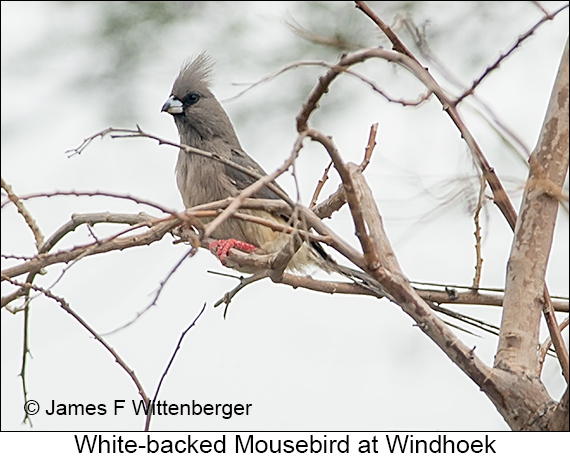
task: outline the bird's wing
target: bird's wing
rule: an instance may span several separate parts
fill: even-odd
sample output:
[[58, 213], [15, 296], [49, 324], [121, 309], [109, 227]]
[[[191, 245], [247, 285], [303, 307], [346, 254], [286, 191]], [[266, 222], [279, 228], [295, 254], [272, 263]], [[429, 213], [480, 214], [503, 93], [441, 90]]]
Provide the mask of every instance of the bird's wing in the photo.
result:
[[[236, 164], [255, 172], [262, 176], [266, 176], [267, 174], [259, 164], [243, 151], [233, 148], [231, 152], [229, 159]], [[239, 191], [243, 190], [255, 182], [258, 179], [233, 167], [226, 165], [225, 168], [226, 174]], [[273, 199], [281, 199], [278, 195], [268, 187], [264, 187], [259, 191], [252, 198]], [[276, 183], [272, 183], [278, 188], [282, 190]]]

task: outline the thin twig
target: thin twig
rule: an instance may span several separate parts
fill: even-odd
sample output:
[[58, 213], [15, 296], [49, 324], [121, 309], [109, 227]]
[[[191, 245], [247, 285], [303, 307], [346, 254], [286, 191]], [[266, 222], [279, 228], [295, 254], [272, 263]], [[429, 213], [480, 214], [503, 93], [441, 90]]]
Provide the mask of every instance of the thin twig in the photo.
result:
[[336, 191], [332, 194], [325, 200], [311, 209], [319, 219], [326, 219], [331, 217], [334, 213], [342, 208], [346, 202], [346, 196], [342, 182], [338, 187]]
[[172, 276], [187, 258], [194, 256], [197, 251], [197, 247], [191, 247], [184, 255], [174, 266], [169, 272], [165, 278], [161, 281], [158, 289], [155, 294], [153, 299], [150, 304], [145, 307], [142, 311], [136, 313], [136, 316], [128, 322], [113, 330], [100, 334], [103, 336], [107, 336], [113, 334], [130, 326], [133, 324], [143, 315], [150, 309], [156, 305], [161, 294], [166, 284]]
[[[497, 326], [476, 318], [459, 313], [456, 312], [438, 305], [434, 305], [433, 303], [427, 302], [430, 306], [434, 310], [458, 320], [461, 322], [466, 323], [470, 325], [492, 334], [498, 337], [499, 333], [500, 327]], [[463, 328], [454, 326], [460, 330], [465, 331]]]
[[549, 331], [552, 343], [555, 349], [561, 368], [562, 372], [567, 384], [570, 382], [570, 364], [567, 346], [561, 334], [562, 327], [558, 325], [551, 298], [545, 284], [543, 298], [544, 296], [544, 305], [543, 312]]
[[145, 427], [144, 431], [149, 431], [150, 423], [152, 415], [153, 407], [158, 397], [159, 392], [163, 382], [178, 352], [181, 347], [182, 342], [184, 338], [188, 332], [196, 323], [203, 313], [206, 307], [206, 303], [205, 302], [201, 310], [190, 325], [183, 331], [179, 339], [176, 347], [166, 368], [163, 373], [161, 377], [152, 401], [149, 405], [147, 400], [148, 407]]
[[474, 234], [476, 243], [475, 245], [476, 257], [475, 274], [473, 279], [472, 288], [476, 290], [479, 289], [481, 280], [483, 259], [482, 256], [482, 242], [480, 220], [480, 213], [483, 207], [483, 205], [485, 194], [486, 183], [481, 175], [477, 204], [474, 214], [474, 218], [475, 230]]
[[[468, 106], [473, 108], [497, 133], [500, 137], [518, 156], [523, 164], [528, 167], [527, 162], [531, 152], [529, 148], [515, 131], [503, 122], [489, 105], [474, 93], [464, 102], [476, 102], [477, 106], [473, 103]], [[459, 90], [463, 93], [466, 89], [465, 86], [433, 53], [423, 35], [411, 19], [406, 17], [401, 20], [410, 33], [421, 54], [432, 68], [436, 68], [443, 77]]]
[[270, 81], [281, 74], [293, 69], [306, 66], [313, 66], [324, 67], [328, 69], [334, 69], [353, 76], [370, 86], [369, 87], [391, 103], [399, 104], [403, 106], [418, 106], [425, 102], [430, 96], [432, 92], [428, 90], [425, 94], [420, 95], [414, 100], [410, 100], [399, 98], [395, 98], [389, 95], [373, 81], [366, 77], [350, 69], [339, 67], [334, 64], [332, 65], [324, 61], [297, 61], [289, 64], [269, 75], [264, 77], [253, 83], [247, 84], [248, 87], [234, 96], [225, 101], [229, 101], [237, 98], [241, 96], [245, 93], [263, 83]]
[[[181, 222], [175, 218], [169, 217], [159, 221], [154, 225], [145, 233], [132, 236], [113, 239], [101, 244], [96, 243], [75, 247], [66, 251], [62, 251], [52, 254], [47, 254], [39, 255], [34, 259], [6, 269], [2, 271], [3, 276], [15, 277], [25, 273], [36, 272], [47, 266], [58, 263], [66, 263], [73, 260], [87, 252], [91, 255], [117, 250], [121, 250], [129, 247], [146, 245], [151, 244], [159, 240]], [[5, 306], [4, 300], [1, 305]]]
[[[22, 387], [24, 399], [24, 405], [28, 400], [28, 393], [26, 383], [26, 368], [27, 364], [28, 356], [31, 355], [29, 344], [29, 328], [30, 314], [29, 297], [28, 295], [24, 308], [24, 319], [22, 359], [22, 363], [20, 372], [19, 376], [21, 377]], [[23, 423], [28, 422], [30, 426], [33, 426], [32, 421], [27, 408], [24, 408], [25, 412]], [[20, 287], [20, 291], [25, 288]]]
[[[96, 138], [102, 138], [108, 135], [112, 138], [148, 138], [157, 141], [159, 145], [166, 145], [175, 147], [184, 150], [186, 153], [199, 155], [217, 161], [259, 180], [264, 176], [248, 168], [240, 165], [228, 159], [221, 157], [217, 154], [167, 140], [145, 132], [137, 125], [137, 130], [129, 129], [108, 128], [96, 133], [85, 139], [79, 147], [66, 151], [69, 157], [82, 153], [89, 144]], [[281, 198], [292, 206], [294, 206], [294, 204], [284, 191], [272, 183], [265, 183], [266, 187], [270, 189]]]
[[550, 14], [540, 3], [541, 2], [535, 1], [531, 1], [531, 3], [541, 10], [543, 14], [547, 16]]
[[500, 54], [494, 62], [486, 68], [480, 76], [474, 80], [470, 88], [463, 92], [454, 102], [456, 104], [460, 103], [465, 98], [472, 94], [475, 90], [491, 72], [497, 69], [504, 60], [508, 57], [527, 39], [534, 34], [535, 31], [544, 23], [553, 19], [558, 14], [569, 6], [568, 2], [550, 14], [545, 12], [544, 16], [526, 32], [518, 37], [514, 44], [506, 51]]
[[303, 130], [311, 139], [320, 143], [325, 148], [332, 160], [336, 169], [342, 180], [355, 227], [355, 232], [361, 244], [366, 265], [364, 270], [376, 270], [380, 265], [379, 257], [371, 240], [364, 220], [361, 204], [356, 195], [352, 176], [342, 158], [334, 143], [331, 138], [314, 129], [310, 129]]
[[232, 300], [237, 293], [248, 285], [258, 281], [264, 278], [268, 277], [268, 272], [264, 271], [253, 274], [248, 277], [239, 277], [239, 284], [234, 288], [228, 292], [214, 304], [214, 307], [217, 307], [223, 303], [226, 305], [224, 311], [223, 317], [226, 318], [229, 306]]
[[[550, 349], [552, 345], [552, 337], [549, 335], [546, 339], [541, 345], [539, 349], [539, 364], [538, 371], [537, 375], [540, 376], [542, 371], [544, 362], [547, 354], [548, 354]], [[569, 317], [566, 317], [559, 327], [560, 333], [569, 325]]]
[[30, 260], [34, 258], [35, 256], [14, 255], [12, 254], [1, 254], [1, 257], [8, 260]]
[[[432, 289], [423, 291], [418, 290], [422, 297], [440, 303], [465, 303], [498, 306], [502, 303], [503, 289], [483, 288], [463, 292], [456, 292], [452, 295], [446, 292]], [[343, 244], [342, 239], [332, 232], [313, 212], [308, 209], [298, 206], [303, 212], [303, 219], [320, 234], [316, 235], [306, 231], [298, 231], [301, 237], [329, 245], [357, 265], [363, 265], [361, 256], [348, 245]], [[123, 214], [125, 215], [103, 213], [74, 215], [74, 219], [86, 223], [94, 224], [111, 221], [133, 224], [154, 220], [152, 217], [140, 213], [135, 215]], [[263, 208], [278, 213], [287, 213], [288, 205], [282, 201], [261, 199], [249, 199], [243, 202], [242, 208], [258, 209]], [[233, 217], [238, 217], [249, 222], [262, 224], [276, 231], [281, 231], [290, 234], [295, 230], [290, 226], [247, 214], [236, 213]], [[187, 215], [200, 214], [209, 217], [216, 215], [215, 208], [221, 208], [226, 207], [231, 199], [210, 203], [188, 210]], [[38, 265], [42, 267], [57, 263], [51, 256], [57, 257], [61, 263], [73, 258], [72, 253], [67, 256], [63, 255], [72, 251], [64, 251], [56, 254], [43, 254], [36, 259], [44, 260]], [[470, 289], [469, 286], [420, 282], [414, 283], [426, 286], [434, 286], [451, 290], [460, 289]], [[568, 312], [568, 297], [553, 297], [557, 299], [553, 303], [556, 311]], [[231, 249], [230, 254], [238, 264], [249, 255]], [[213, 208], [207, 212], [198, 210], [201, 208]], [[172, 221], [172, 228], [176, 227], [178, 222]], [[499, 294], [489, 295], [484, 292], [496, 292]], [[207, 247], [208, 239], [203, 242]], [[122, 248], [129, 248], [126, 244]], [[31, 270], [27, 268], [23, 273]], [[191, 237], [188, 241], [193, 242]]]
[[33, 234], [36, 242], [37, 250], [43, 243], [44, 237], [40, 229], [35, 220], [27, 209], [22, 202], [22, 199], [15, 194], [12, 189], [11, 186], [6, 183], [2, 177], [1, 179], [1, 186], [6, 192], [10, 201], [16, 206], [17, 210], [22, 216]]
[[305, 136], [306, 135], [300, 135], [296, 142], [291, 154], [281, 167], [277, 168], [274, 172], [268, 175], [260, 177], [258, 180], [240, 192], [239, 196], [235, 197], [228, 207], [223, 210], [221, 214], [214, 219], [208, 226], [203, 236], [208, 237], [226, 220], [239, 209], [245, 199], [252, 196], [264, 187], [272, 182], [291, 167], [296, 159], [302, 147], [302, 142]]
[[77, 314], [63, 298], [55, 295], [50, 291], [33, 284], [19, 282], [2, 274], [2, 280], [7, 281], [16, 286], [22, 288], [26, 288], [34, 290], [59, 303], [60, 307], [73, 317], [76, 320], [100, 343], [112, 354], [118, 364], [124, 369], [127, 374], [133, 381], [137, 387], [138, 391], [146, 405], [148, 405], [149, 400], [141, 383], [134, 372], [111, 346], [81, 317]]
[[412, 53], [408, 49], [400, 39], [384, 21], [369, 7], [365, 2], [361, 1], [355, 1], [356, 7], [365, 13], [372, 21], [378, 25], [378, 26], [391, 42], [393, 46], [393, 50], [397, 52], [405, 55], [412, 59], [417, 63], [420, 64], [420, 63]]
[[365, 151], [364, 159], [363, 160], [359, 167], [362, 172], [366, 169], [371, 160], [372, 154], [376, 145], [376, 138], [378, 127], [378, 123], [373, 123], [370, 129], [369, 139]]
[[318, 182], [312, 197], [311, 202], [309, 206], [310, 209], [314, 208], [316, 204], [321, 191], [325, 184], [328, 179], [328, 174], [333, 164], [332, 160], [327, 167], [325, 169], [323, 174], [321, 178]]
[[[138, 204], [145, 205], [157, 209], [162, 212], [168, 214], [176, 214], [176, 211], [165, 207], [157, 203], [127, 194], [99, 191], [79, 191], [71, 190], [69, 191], [58, 191], [37, 193], [20, 196], [19, 199], [23, 201], [38, 198], [50, 198], [58, 196], [75, 196], [80, 197], [84, 196], [95, 197], [99, 196], [120, 199], [124, 199], [132, 201]], [[10, 202], [6, 201], [1, 204], [2, 208]]]
[[[21, 288], [9, 296], [15, 299], [21, 296], [26, 296], [26, 301], [24, 305], [24, 322], [23, 337], [22, 362], [20, 374], [24, 399], [25, 404], [28, 400], [28, 393], [26, 383], [26, 371], [28, 356], [30, 355], [29, 338], [30, 306], [29, 288]], [[36, 244], [36, 248], [39, 252], [44, 241], [44, 237], [37, 223], [25, 206], [22, 201], [9, 185], [1, 177], [1, 186], [5, 191], [10, 201], [16, 206], [17, 210], [22, 216], [27, 225], [33, 233]], [[24, 408], [25, 412], [23, 423], [28, 422], [30, 426], [33, 426], [32, 421], [27, 408]], [[28, 283], [33, 282], [33, 275], [28, 275]]]
[[331, 84], [337, 76], [343, 72], [345, 68], [371, 58], [379, 58], [402, 65], [410, 71], [436, 96], [461, 133], [472, 154], [474, 161], [480, 168], [493, 193], [493, 200], [505, 217], [512, 229], [515, 227], [517, 214], [511, 201], [495, 171], [490, 165], [477, 142], [465, 124], [456, 107], [445, 92], [428, 71], [414, 60], [403, 54], [379, 48], [370, 48], [345, 55], [327, 72], [319, 78], [317, 83], [309, 95], [296, 119], [298, 132], [308, 129], [308, 120], [312, 113], [317, 109], [319, 100], [327, 93]]
[[355, 43], [351, 43], [344, 40], [337, 34], [330, 36], [321, 35], [307, 29], [294, 20], [288, 20], [284, 23], [296, 35], [312, 43], [328, 47], [338, 51], [355, 50], [364, 46]]

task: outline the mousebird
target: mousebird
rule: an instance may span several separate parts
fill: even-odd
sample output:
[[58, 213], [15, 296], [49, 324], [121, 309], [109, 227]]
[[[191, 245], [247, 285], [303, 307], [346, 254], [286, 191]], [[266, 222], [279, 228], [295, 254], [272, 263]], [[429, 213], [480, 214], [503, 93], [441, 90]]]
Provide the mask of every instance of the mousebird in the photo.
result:
[[[240, 143], [233, 125], [225, 111], [210, 89], [212, 69], [210, 58], [205, 54], [201, 54], [183, 67], [172, 87], [171, 95], [162, 107], [162, 111], [172, 115], [178, 130], [181, 144], [207, 151], [263, 176], [267, 174], [256, 161], [245, 152]], [[238, 196], [241, 191], [256, 181], [255, 177], [212, 158], [190, 153], [180, 149], [176, 169], [177, 186], [187, 209], [198, 205]], [[218, 240], [210, 245], [225, 266], [228, 251], [232, 248], [263, 254], [275, 253], [284, 246], [290, 236], [262, 225], [235, 218], [228, 218], [211, 235]], [[293, 256], [286, 269], [290, 271], [302, 271], [309, 267], [314, 266], [329, 272], [335, 264], [318, 244], [305, 242]], [[284, 223], [287, 219], [282, 215], [262, 210], [240, 209], [241, 212]], [[252, 198], [281, 199], [274, 191], [264, 186]], [[278, 184], [274, 183], [277, 188], [282, 191]]]

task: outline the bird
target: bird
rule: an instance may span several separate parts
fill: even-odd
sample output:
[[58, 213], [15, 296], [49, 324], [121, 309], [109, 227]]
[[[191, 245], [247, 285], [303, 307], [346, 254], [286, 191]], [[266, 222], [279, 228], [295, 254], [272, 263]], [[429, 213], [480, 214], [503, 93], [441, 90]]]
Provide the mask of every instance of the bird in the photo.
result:
[[[215, 157], [199, 155], [180, 148], [175, 170], [177, 185], [186, 208], [238, 196], [243, 190], [255, 182], [257, 178], [243, 171], [247, 169], [260, 176], [268, 176], [265, 171], [242, 147], [234, 127], [226, 112], [211, 90], [213, 62], [207, 53], [202, 53], [182, 66], [174, 83], [169, 97], [160, 110], [173, 116], [179, 135], [181, 144], [212, 153]], [[272, 254], [283, 248], [290, 238], [282, 232], [273, 230], [267, 226], [236, 218], [228, 218], [211, 234], [215, 240], [209, 245], [223, 265], [248, 273], [258, 273], [228, 261], [228, 251], [233, 248], [263, 254]], [[395, 302], [394, 298], [383, 288], [381, 284], [365, 272], [338, 264], [317, 242], [305, 241], [290, 259], [285, 271], [302, 272], [314, 267], [327, 273], [339, 273], [353, 282], [367, 289], [379, 298], [385, 297]], [[446, 309], [426, 300], [431, 309], [493, 334], [492, 326], [462, 314]], [[286, 215], [258, 209], [240, 209], [241, 212], [281, 223], [289, 223]], [[282, 199], [274, 189], [283, 195], [287, 195], [277, 183], [273, 183], [273, 188], [265, 186], [251, 197], [266, 199]], [[241, 170], [215, 159], [216, 156], [239, 166]], [[460, 327], [447, 323], [463, 331], [470, 332]]]
[[[261, 176], [267, 175], [264, 169], [242, 148], [234, 127], [226, 112], [211, 90], [213, 62], [207, 53], [201, 53], [182, 67], [173, 85], [170, 96], [163, 105], [161, 111], [172, 115], [182, 144], [208, 152], [254, 172]], [[186, 208], [237, 196], [257, 179], [249, 174], [212, 158], [190, 153], [180, 148], [175, 170], [177, 186]], [[275, 253], [287, 243], [289, 236], [263, 225], [230, 217], [211, 234], [215, 241], [209, 245], [224, 265], [229, 266], [227, 254], [231, 248], [263, 254]], [[314, 266], [329, 273], [334, 263], [321, 246], [314, 243], [305, 242], [288, 263], [286, 271], [302, 272]], [[244, 213], [283, 223], [288, 221], [286, 216], [263, 210], [240, 209]], [[254, 194], [252, 198], [275, 199], [282, 198], [273, 190], [266, 186]], [[233, 265], [238, 271], [253, 272], [237, 265]], [[273, 183], [273, 187], [286, 194], [277, 183]]]

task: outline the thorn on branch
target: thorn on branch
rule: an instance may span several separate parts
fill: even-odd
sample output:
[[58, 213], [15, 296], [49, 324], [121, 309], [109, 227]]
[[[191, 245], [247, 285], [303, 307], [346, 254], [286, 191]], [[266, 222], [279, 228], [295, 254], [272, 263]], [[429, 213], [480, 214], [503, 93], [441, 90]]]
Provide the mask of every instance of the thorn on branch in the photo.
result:
[[459, 296], [459, 294], [457, 290], [453, 288], [445, 287], [445, 290], [450, 300], [457, 300], [457, 299]]

